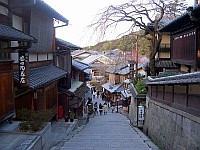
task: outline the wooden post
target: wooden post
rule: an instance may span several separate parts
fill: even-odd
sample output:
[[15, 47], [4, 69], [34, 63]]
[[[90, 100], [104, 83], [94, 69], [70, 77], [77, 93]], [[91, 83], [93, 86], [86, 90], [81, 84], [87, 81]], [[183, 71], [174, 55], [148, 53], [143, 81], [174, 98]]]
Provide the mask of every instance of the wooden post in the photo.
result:
[[138, 33], [136, 33], [136, 82], [138, 79]]

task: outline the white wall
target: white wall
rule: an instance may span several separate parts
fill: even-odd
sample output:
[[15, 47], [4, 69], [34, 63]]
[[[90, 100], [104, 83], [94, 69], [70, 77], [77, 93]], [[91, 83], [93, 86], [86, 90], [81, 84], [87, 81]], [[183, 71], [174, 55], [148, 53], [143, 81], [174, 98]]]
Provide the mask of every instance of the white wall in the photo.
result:
[[22, 18], [21, 18], [17, 16], [13, 15], [13, 19], [12, 17], [13, 21], [13, 27], [14, 27], [19, 30], [22, 31]]
[[37, 61], [37, 54], [35, 53], [30, 53], [29, 56], [29, 62], [32, 62]]
[[[12, 17], [13, 23], [13, 27], [21, 31], [22, 31], [22, 18], [21, 18], [17, 16], [13, 15], [13, 19]], [[11, 43], [11, 47], [17, 47], [18, 46], [18, 42], [16, 41], [12, 41]], [[14, 60], [12, 57], [10, 58]]]
[[[51, 53], [37, 53], [39, 54], [35, 53], [29, 53], [29, 62], [42, 61], [49, 60], [53, 60], [53, 54]], [[48, 60], [47, 58], [48, 55]]]
[[18, 59], [19, 56], [18, 53], [11, 53], [11, 59], [14, 60], [14, 63], [18, 63], [19, 61], [18, 62], [19, 57]]
[[47, 60], [47, 53], [40, 53], [42, 54], [38, 54], [38, 61], [39, 61]]
[[6, 16], [8, 16], [8, 9], [7, 8], [0, 5], [0, 14], [2, 14]]

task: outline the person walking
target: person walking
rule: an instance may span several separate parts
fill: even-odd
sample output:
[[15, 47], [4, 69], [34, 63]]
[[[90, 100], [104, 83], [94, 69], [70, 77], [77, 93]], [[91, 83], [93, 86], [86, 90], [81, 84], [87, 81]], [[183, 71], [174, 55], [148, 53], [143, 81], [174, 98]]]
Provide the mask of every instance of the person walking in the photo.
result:
[[108, 106], [106, 102], [103, 104], [103, 107], [104, 115], [107, 114], [108, 110]]
[[115, 106], [113, 102], [111, 104], [112, 113], [116, 112], [115, 111]]
[[101, 95], [102, 100], [105, 101], [105, 98], [104, 100], [105, 96], [103, 92]]
[[98, 106], [97, 102], [95, 102], [94, 107], [94, 115], [98, 114], [97, 108], [98, 110]]
[[97, 98], [99, 98], [99, 93], [100, 95], [99, 91], [96, 92]]
[[103, 111], [103, 106], [100, 102], [99, 106], [99, 110], [101, 116]]
[[93, 98], [95, 98], [96, 92], [93, 92]]

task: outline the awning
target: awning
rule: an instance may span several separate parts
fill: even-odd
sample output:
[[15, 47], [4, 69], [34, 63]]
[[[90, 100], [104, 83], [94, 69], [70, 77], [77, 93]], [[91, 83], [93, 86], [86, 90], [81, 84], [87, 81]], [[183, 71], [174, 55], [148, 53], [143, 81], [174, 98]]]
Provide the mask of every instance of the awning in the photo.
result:
[[131, 83], [131, 79], [127, 79], [123, 81], [123, 83], [130, 84]]
[[71, 88], [67, 91], [73, 92], [71, 93], [75, 93], [76, 90], [81, 87], [81, 85], [85, 84], [84, 83], [80, 81], [74, 80], [72, 80], [71, 83]]
[[91, 74], [90, 71], [90, 69], [85, 69], [84, 72], [85, 73], [89, 75]]
[[155, 62], [155, 67], [160, 68], [179, 68], [170, 60], [159, 60]]
[[123, 84], [119, 84], [113, 85], [112, 84], [108, 82], [108, 83], [103, 84], [102, 87], [111, 93], [118, 92], [122, 92], [120, 91], [124, 90]]
[[121, 93], [124, 98], [128, 98], [132, 96], [131, 92], [129, 91], [131, 90], [125, 89], [121, 91]]
[[76, 97], [82, 98], [87, 91], [89, 90], [88, 86], [84, 83], [80, 81], [74, 80], [72, 80], [71, 85], [71, 87], [68, 91], [73, 93]]
[[72, 108], [78, 108], [82, 103], [84, 99], [85, 95], [88, 91], [89, 90], [88, 86], [84, 83], [80, 81], [74, 80], [73, 79], [71, 83], [71, 87], [68, 91], [73, 93], [74, 94], [71, 100], [69, 100], [69, 106]]
[[3, 41], [13, 41], [28, 42], [37, 42], [37, 39], [27, 34], [26, 34], [19, 30], [13, 27], [1, 24], [0, 25], [0, 39]]
[[[67, 73], [67, 72], [57, 67], [52, 64], [51, 65], [39, 67], [37, 68], [33, 68], [29, 69], [28, 75], [29, 83], [29, 87], [33, 89], [36, 89], [43, 86], [47, 84], [49, 84], [60, 79], [66, 75]], [[14, 79], [18, 81], [19, 79], [19, 74], [18, 72], [14, 72]]]
[[72, 100], [69, 100], [69, 107], [72, 108], [76, 108], [80, 107], [83, 101], [81, 101], [83, 100], [77, 97], [73, 97]]

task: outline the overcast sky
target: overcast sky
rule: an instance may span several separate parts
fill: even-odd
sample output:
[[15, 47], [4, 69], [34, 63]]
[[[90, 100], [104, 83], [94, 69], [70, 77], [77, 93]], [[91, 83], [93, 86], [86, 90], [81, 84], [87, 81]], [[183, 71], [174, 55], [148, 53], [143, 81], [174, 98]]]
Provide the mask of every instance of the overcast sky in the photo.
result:
[[[123, 4], [122, 3], [127, 0], [43, 0], [67, 19], [69, 20], [69, 25], [65, 27], [63, 27], [56, 29], [56, 37], [57, 37], [81, 47], [90, 46], [94, 45], [99, 42], [97, 37], [99, 36], [97, 35], [93, 35], [92, 37], [93, 30], [92, 30], [86, 27], [91, 24], [97, 13], [102, 9], [111, 5]], [[109, 34], [108, 32], [107, 36], [104, 40], [116, 39], [117, 35], [118, 35], [124, 31], [119, 31], [119, 29], [117, 30], [112, 30]], [[190, 2], [190, 5], [193, 4], [193, 0], [186, 0]]]

